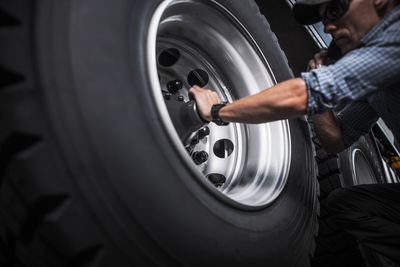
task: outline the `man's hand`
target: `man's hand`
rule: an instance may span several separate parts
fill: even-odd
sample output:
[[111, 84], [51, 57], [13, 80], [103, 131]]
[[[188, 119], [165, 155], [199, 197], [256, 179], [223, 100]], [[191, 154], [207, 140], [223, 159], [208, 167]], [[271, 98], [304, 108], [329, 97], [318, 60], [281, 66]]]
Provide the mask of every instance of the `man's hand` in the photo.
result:
[[325, 49], [321, 49], [320, 52], [315, 54], [313, 58], [309, 61], [307, 68], [307, 71], [311, 71], [311, 70], [319, 68], [324, 65], [328, 65], [332, 64], [332, 60], [327, 56], [327, 50]]
[[197, 110], [199, 114], [203, 119], [207, 121], [211, 121], [211, 109], [214, 104], [217, 104], [221, 102], [220, 98], [219, 97], [216, 92], [206, 89], [201, 88], [198, 86], [193, 86], [190, 90], [189, 92], [191, 96], [195, 99], [197, 107]]

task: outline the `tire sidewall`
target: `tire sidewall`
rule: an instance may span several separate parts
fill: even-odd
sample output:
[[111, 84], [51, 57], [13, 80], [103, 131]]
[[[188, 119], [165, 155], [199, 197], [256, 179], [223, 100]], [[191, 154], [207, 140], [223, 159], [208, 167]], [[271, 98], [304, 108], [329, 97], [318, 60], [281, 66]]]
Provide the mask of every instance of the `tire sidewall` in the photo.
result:
[[[186, 166], [182, 164], [163, 127], [150, 91], [146, 45], [148, 28], [153, 12], [161, 1], [95, 0], [81, 1], [75, 0], [52, 6], [61, 15], [41, 18], [42, 23], [47, 32], [43, 39], [40, 64], [46, 99], [52, 123], [64, 156], [75, 178], [75, 183], [96, 215], [104, 221], [112, 221], [126, 233], [124, 238], [140, 245], [144, 251], [152, 251], [153, 243], [185, 263], [194, 265], [219, 264], [236, 262], [238, 267], [244, 261], [255, 266], [269, 261], [272, 266], [290, 266], [308, 253], [314, 232], [313, 225], [316, 202], [314, 165], [307, 124], [301, 120], [290, 120], [292, 151], [291, 168], [287, 185], [278, 199], [268, 207], [257, 211], [247, 211], [236, 208], [212, 194], [207, 186], [193, 178], [195, 174]], [[248, 5], [254, 5], [254, 1], [219, 1], [242, 21], [262, 49], [278, 81], [289, 78], [291, 73], [273, 35], [260, 25], [259, 17], [254, 15]], [[136, 236], [136, 231], [130, 230], [130, 225], [138, 225], [153, 242], [149, 244]], [[288, 247], [296, 247], [300, 250], [287, 251]], [[68, 8], [69, 14], [64, 16], [63, 8]], [[99, 199], [107, 205], [98, 205]], [[286, 258], [281, 256], [282, 251], [286, 252]], [[206, 251], [206, 257], [198, 251]], [[91, 189], [91, 195], [84, 193]]]
[[373, 183], [383, 183], [383, 175], [380, 161], [372, 139], [369, 133], [368, 135], [362, 136], [358, 141], [353, 144], [346, 150], [339, 154], [340, 165], [342, 173], [341, 182], [343, 186], [351, 186], [360, 184], [354, 176], [353, 172], [354, 168], [354, 164], [357, 164], [353, 159], [352, 153], [356, 150], [360, 150], [364, 156], [368, 163], [374, 175], [375, 180]]

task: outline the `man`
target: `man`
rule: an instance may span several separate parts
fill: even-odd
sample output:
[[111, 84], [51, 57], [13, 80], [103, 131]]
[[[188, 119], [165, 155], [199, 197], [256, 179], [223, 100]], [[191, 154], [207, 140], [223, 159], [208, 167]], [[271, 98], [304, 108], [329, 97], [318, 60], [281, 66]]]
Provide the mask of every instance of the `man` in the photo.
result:
[[[255, 95], [246, 97], [229, 104], [221, 103], [216, 93], [196, 86], [190, 89], [191, 96], [196, 100], [199, 113], [203, 119], [222, 125], [229, 122], [254, 123], [261, 123], [296, 117], [307, 114], [313, 116], [316, 132], [324, 148], [330, 152], [337, 153], [349, 146], [368, 131], [380, 116], [395, 134], [396, 139], [400, 141], [400, 8], [398, 0], [299, 0], [294, 8], [294, 16], [301, 24], [311, 24], [322, 20], [325, 32], [332, 35], [335, 44], [340, 50], [343, 57], [332, 65], [319, 67], [329, 61], [325, 52], [318, 54], [309, 64], [312, 70], [306, 73], [302, 73], [302, 77], [285, 81]], [[384, 255], [400, 264], [400, 184], [380, 184], [378, 185], [364, 185], [339, 189], [330, 194], [328, 201], [331, 211], [335, 215], [337, 223], [358, 239], [361, 244]], [[346, 105], [337, 115], [332, 110], [339, 105]]]

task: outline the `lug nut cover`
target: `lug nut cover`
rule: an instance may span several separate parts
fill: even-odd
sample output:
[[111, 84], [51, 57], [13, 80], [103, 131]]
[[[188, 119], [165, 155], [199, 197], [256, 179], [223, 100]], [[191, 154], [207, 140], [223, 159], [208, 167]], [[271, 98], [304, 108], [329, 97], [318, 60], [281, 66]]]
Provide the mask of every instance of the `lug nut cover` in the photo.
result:
[[174, 80], [167, 83], [167, 89], [171, 94], [175, 94], [180, 90], [183, 88], [183, 83], [179, 80]]
[[210, 130], [209, 127], [205, 127], [201, 129], [198, 132], [198, 137], [200, 140], [203, 139], [210, 134]]
[[192, 71], [188, 74], [187, 80], [190, 86], [194, 86], [196, 85], [200, 87], [203, 87], [207, 85], [209, 81], [209, 76], [207, 72], [201, 69], [196, 69]]
[[199, 165], [207, 161], [208, 159], [208, 153], [205, 151], [200, 151], [198, 152], [194, 152], [192, 156], [193, 160], [194, 160], [195, 164]]

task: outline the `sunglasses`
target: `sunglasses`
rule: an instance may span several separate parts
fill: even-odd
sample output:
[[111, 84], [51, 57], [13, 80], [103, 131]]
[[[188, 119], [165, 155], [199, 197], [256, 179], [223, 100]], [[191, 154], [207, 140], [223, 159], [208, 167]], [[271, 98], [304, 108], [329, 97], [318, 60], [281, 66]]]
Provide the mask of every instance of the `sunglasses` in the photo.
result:
[[326, 7], [324, 14], [322, 14], [322, 21], [326, 21], [335, 22], [342, 18], [349, 8], [350, 4], [350, 0], [336, 0], [329, 2], [329, 3]]

